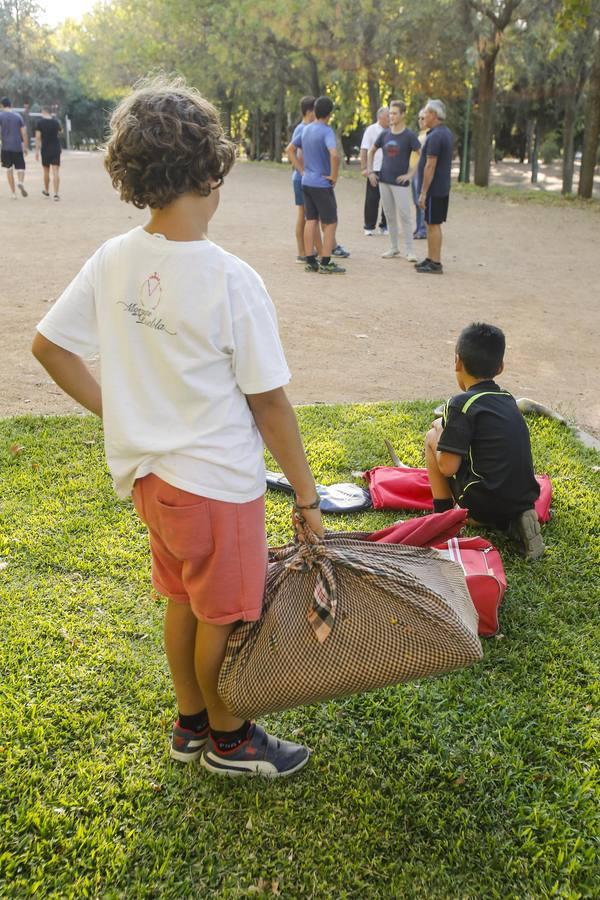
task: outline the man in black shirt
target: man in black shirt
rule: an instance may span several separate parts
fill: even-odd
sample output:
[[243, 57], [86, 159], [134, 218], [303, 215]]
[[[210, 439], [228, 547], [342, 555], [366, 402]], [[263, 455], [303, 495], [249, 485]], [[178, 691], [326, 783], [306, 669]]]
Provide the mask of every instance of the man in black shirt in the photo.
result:
[[44, 187], [42, 192], [44, 196], [49, 197], [50, 173], [52, 174], [54, 201], [59, 201], [59, 172], [61, 153], [61, 146], [59, 136], [62, 130], [58, 120], [52, 117], [48, 108], [43, 107], [41, 116], [36, 123], [36, 160], [39, 160], [40, 150], [43, 170]]
[[426, 458], [429, 478], [434, 499], [434, 512], [441, 512], [458, 505], [469, 510], [470, 518], [480, 524], [503, 529], [509, 528], [520, 538], [527, 558], [535, 559], [545, 552], [534, 504], [541, 492], [534, 474], [528, 428], [512, 395], [499, 387], [493, 379], [503, 371], [505, 339], [501, 329], [481, 323], [474, 323], [461, 331], [456, 348], [455, 363], [456, 379], [462, 391], [446, 403], [442, 418], [435, 421], [426, 438]]

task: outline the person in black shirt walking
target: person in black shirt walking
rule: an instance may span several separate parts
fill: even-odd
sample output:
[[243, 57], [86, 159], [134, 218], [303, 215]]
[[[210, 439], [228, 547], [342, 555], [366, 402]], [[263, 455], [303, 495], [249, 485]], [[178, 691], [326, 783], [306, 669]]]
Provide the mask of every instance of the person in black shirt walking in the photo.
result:
[[43, 107], [41, 116], [36, 123], [36, 161], [40, 156], [40, 150], [43, 170], [44, 187], [42, 192], [44, 196], [49, 197], [50, 173], [52, 177], [52, 181], [54, 200], [59, 201], [59, 186], [60, 182], [59, 171], [61, 156], [61, 145], [59, 137], [62, 130], [60, 124], [56, 118], [52, 117], [47, 107]]
[[456, 504], [469, 510], [471, 520], [479, 524], [510, 531], [522, 544], [525, 557], [534, 559], [542, 555], [545, 550], [534, 505], [541, 492], [534, 473], [528, 428], [513, 396], [495, 383], [494, 377], [502, 372], [506, 338], [500, 328], [482, 323], [473, 323], [461, 331], [456, 347], [455, 360], [456, 379], [462, 391], [446, 403], [442, 417], [434, 422], [426, 437], [425, 452], [429, 478], [434, 501], [434, 512], [443, 512]]

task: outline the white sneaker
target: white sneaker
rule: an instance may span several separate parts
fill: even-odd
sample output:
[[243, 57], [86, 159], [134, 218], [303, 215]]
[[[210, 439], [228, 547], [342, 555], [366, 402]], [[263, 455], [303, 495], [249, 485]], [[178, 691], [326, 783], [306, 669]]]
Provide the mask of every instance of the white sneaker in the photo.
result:
[[377, 234], [376, 230], [372, 229], [364, 229], [364, 236], [373, 236]]
[[400, 256], [400, 251], [398, 250], [390, 249], [386, 251], [381, 255], [383, 259], [388, 259]]
[[414, 262], [413, 263], [417, 261], [417, 256], [413, 253], [408, 253], [406, 257], [407, 261], [412, 262]]

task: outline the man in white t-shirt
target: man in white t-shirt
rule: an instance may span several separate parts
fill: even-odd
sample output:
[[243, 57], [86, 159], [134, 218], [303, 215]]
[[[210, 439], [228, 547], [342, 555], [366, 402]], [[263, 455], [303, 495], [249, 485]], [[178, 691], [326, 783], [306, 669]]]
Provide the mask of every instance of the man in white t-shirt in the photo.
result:
[[[186, 763], [198, 758], [210, 772], [225, 775], [289, 776], [308, 762], [306, 747], [270, 737], [260, 726], [233, 716], [217, 693], [218, 677], [230, 632], [238, 621], [256, 621], [261, 615], [267, 563], [264, 511], [265, 474], [263, 440], [295, 489], [299, 540], [323, 535], [315, 482], [307, 463], [294, 414], [283, 388], [290, 376], [278, 335], [275, 311], [261, 279], [251, 267], [207, 239], [208, 224], [219, 204], [219, 187], [235, 161], [235, 148], [223, 133], [215, 108], [180, 80], [153, 79], [122, 100], [113, 114], [105, 165], [122, 198], [152, 212], [146, 224], [109, 240], [91, 257], [39, 325], [32, 351], [54, 380], [74, 399], [103, 419], [106, 456], [120, 498], [132, 494], [136, 510], [149, 529], [152, 558], [152, 581], [157, 591], [168, 598], [165, 617], [165, 645], [179, 711], [171, 737], [170, 757]], [[95, 380], [82, 357], [100, 353], [101, 385]]]
[[[366, 178], [366, 190], [364, 208], [364, 236], [372, 236], [376, 234], [378, 209], [380, 200], [380, 193], [378, 184], [374, 188], [368, 177], [367, 156], [369, 151], [383, 130], [389, 127], [389, 107], [381, 107], [378, 111], [376, 121], [365, 129], [360, 148], [360, 154], [361, 174]], [[381, 169], [383, 154], [379, 149], [374, 156], [374, 172], [378, 177]], [[387, 234], [387, 224], [382, 205], [381, 211], [380, 234]]]

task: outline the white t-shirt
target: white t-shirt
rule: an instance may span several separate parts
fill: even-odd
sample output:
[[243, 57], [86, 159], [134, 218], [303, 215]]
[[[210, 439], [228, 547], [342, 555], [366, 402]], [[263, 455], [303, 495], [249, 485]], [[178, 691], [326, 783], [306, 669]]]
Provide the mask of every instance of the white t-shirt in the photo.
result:
[[290, 375], [279, 338], [275, 310], [261, 278], [249, 265], [209, 241], [174, 242], [139, 228], [109, 240], [93, 255], [37, 327], [48, 340], [82, 357], [100, 353], [104, 433], [107, 460], [119, 497], [128, 496], [135, 479], [152, 472], [173, 485], [202, 496], [230, 502], [249, 502], [265, 493], [264, 446], [244, 395], [268, 391], [289, 383]]
[[[363, 134], [360, 150], [361, 149], [369, 151], [375, 142], [379, 135], [384, 129], [377, 121], [366, 128]], [[381, 170], [383, 159], [383, 153], [382, 149], [378, 149], [374, 155], [373, 166], [373, 171], [380, 172]]]

